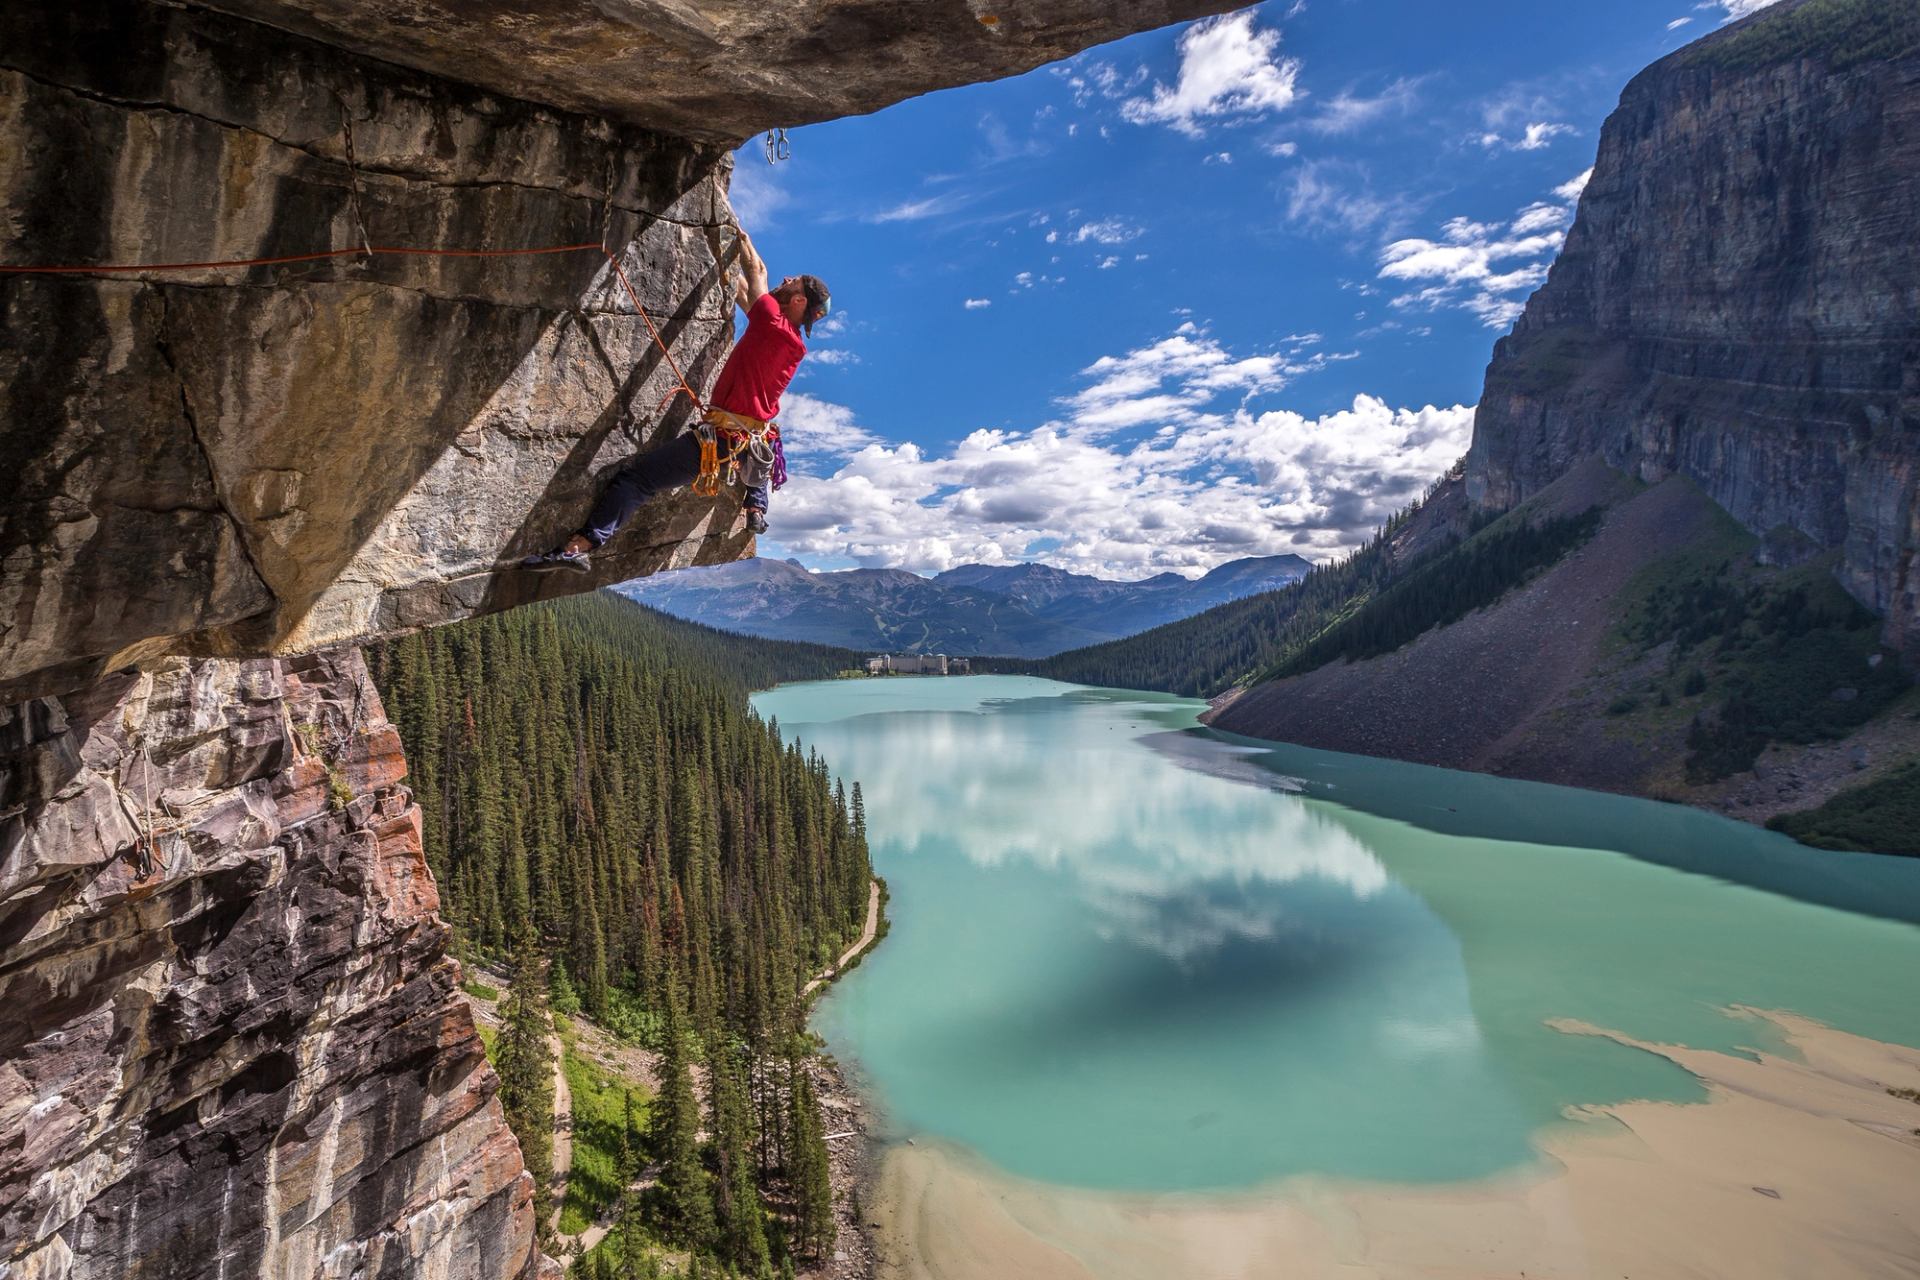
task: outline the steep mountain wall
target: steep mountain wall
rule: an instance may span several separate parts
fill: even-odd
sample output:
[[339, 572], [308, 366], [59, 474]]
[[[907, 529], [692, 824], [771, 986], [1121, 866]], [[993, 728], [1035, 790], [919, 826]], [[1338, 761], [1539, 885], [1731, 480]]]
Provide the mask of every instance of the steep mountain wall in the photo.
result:
[[400, 747], [356, 651], [286, 660], [166, 660], [148, 674], [120, 674], [75, 695], [1, 708], [0, 712], [0, 1169], [0, 1273], [16, 1277], [414, 1276], [513, 1277], [534, 1272], [532, 1185], [505, 1125], [467, 1005], [458, 996]]
[[1920, 218], [1920, 64], [1910, 7], [1849, 0], [1787, 0], [1653, 65], [1629, 84], [1602, 134], [1597, 161], [1562, 253], [1489, 366], [1468, 461], [1468, 489], [1477, 502], [1505, 506], [1540, 490], [1592, 453], [1648, 482], [1683, 473], [1767, 543], [1776, 559], [1837, 551], [1841, 581], [1856, 598], [1885, 617], [1888, 644], [1920, 656], [1920, 501], [1920, 262], [1912, 243]]

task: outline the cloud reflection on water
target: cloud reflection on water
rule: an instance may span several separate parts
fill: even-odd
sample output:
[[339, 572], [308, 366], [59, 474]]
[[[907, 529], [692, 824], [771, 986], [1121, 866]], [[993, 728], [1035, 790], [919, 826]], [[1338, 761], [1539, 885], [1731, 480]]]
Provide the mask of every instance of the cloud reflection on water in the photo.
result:
[[[1045, 699], [1050, 715], [1028, 715], [1016, 700], [970, 713], [918, 712], [813, 726], [807, 734], [846, 776], [861, 778], [878, 843], [893, 854], [921, 857], [952, 846], [981, 868], [1020, 862], [1072, 879], [1096, 913], [1095, 929], [1186, 965], [1235, 940], [1264, 941], [1301, 929], [1272, 887], [1308, 879], [1339, 885], [1360, 901], [1384, 891], [1391, 881], [1380, 860], [1351, 832], [1300, 804], [1277, 802], [1273, 794], [1193, 771], [1166, 768], [1135, 741], [1152, 725], [1127, 704], [1081, 700], [1066, 713], [1077, 724], [1063, 733], [1061, 699]], [[952, 830], [952, 814], [966, 814], [964, 836]]]

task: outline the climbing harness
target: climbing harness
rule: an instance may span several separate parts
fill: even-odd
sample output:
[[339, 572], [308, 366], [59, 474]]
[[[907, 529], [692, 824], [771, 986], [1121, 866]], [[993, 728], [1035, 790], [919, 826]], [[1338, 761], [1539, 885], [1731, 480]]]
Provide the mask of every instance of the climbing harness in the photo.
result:
[[[742, 483], [751, 488], [770, 483], [776, 488], [785, 483], [783, 453], [777, 424], [710, 407], [695, 429], [700, 441], [700, 471], [691, 488], [701, 496], [717, 496], [723, 481], [727, 485]], [[723, 457], [720, 451], [722, 444], [727, 448]]]

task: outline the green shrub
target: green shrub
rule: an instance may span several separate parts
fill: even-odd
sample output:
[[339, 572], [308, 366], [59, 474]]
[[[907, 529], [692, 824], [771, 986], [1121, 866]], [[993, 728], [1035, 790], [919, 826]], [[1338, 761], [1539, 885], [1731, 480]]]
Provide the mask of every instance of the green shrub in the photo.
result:
[[1618, 631], [1643, 652], [1670, 641], [1676, 664], [1684, 654], [1692, 665], [1680, 685], [1683, 697], [1698, 697], [1717, 685], [1725, 696], [1696, 713], [1688, 734], [1687, 780], [1698, 785], [1748, 770], [1771, 741], [1804, 743], [1838, 738], [1890, 705], [1911, 682], [1895, 655], [1878, 649], [1879, 619], [1847, 595], [1818, 565], [1781, 574], [1754, 569], [1730, 547], [1712, 556], [1677, 557], [1646, 570]]
[[1920, 758], [1915, 758], [1881, 779], [1839, 793], [1815, 809], [1777, 816], [1767, 824], [1808, 845], [1822, 848], [1920, 856]]

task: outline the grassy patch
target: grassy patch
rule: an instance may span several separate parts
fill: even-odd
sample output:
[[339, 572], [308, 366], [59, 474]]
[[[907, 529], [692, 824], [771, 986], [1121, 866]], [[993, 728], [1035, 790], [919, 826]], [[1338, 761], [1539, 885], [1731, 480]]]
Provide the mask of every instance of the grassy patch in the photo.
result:
[[1920, 6], [1909, 0], [1813, 0], [1797, 9], [1768, 14], [1744, 28], [1679, 55], [1679, 65], [1727, 70], [1755, 70], [1803, 58], [1817, 59], [1836, 71], [1860, 64], [1906, 56], [1920, 50]]
[[[638, 1150], [643, 1142], [647, 1111], [645, 1090], [595, 1063], [579, 1050], [570, 1027], [563, 1035], [563, 1070], [573, 1097], [573, 1155], [560, 1222], [561, 1232], [574, 1235], [584, 1230], [618, 1199], [624, 1187], [620, 1165], [623, 1131], [632, 1150]], [[627, 1131], [626, 1099], [631, 1094], [633, 1130]]]
[[1767, 825], [1809, 845], [1822, 848], [1920, 856], [1920, 758], [1915, 758], [1880, 779], [1841, 792], [1816, 809], [1774, 817]]
[[495, 1029], [484, 1024], [477, 1023], [476, 1028], [483, 1045], [486, 1056], [490, 1064], [495, 1061], [498, 1033]]
[[461, 987], [468, 994], [477, 999], [489, 1002], [497, 1002], [501, 996], [498, 989], [474, 979], [470, 979], [462, 982]]

